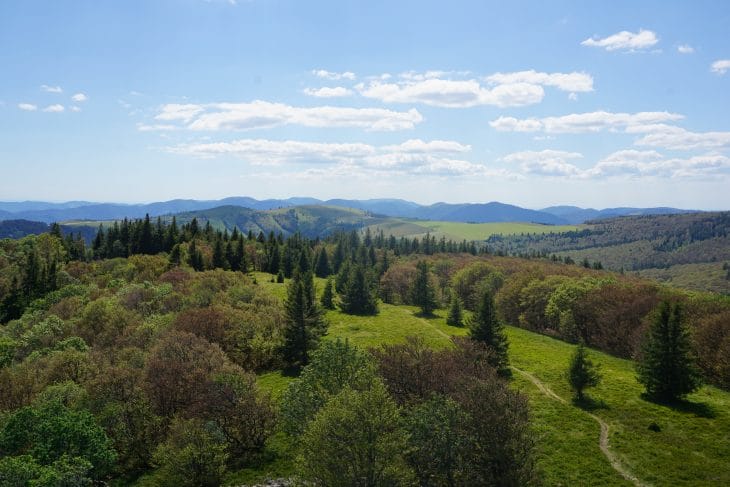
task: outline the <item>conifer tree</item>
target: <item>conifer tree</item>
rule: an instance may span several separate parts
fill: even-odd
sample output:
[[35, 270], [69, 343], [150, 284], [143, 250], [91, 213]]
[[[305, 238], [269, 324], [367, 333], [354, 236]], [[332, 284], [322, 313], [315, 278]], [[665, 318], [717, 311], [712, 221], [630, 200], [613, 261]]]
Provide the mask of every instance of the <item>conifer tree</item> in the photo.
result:
[[327, 279], [321, 300], [321, 305], [326, 309], [330, 309], [330, 310], [335, 308], [334, 304], [334, 300], [333, 281], [331, 277]]
[[500, 375], [506, 376], [510, 376], [509, 363], [507, 352], [508, 348], [508, 342], [501, 323], [497, 317], [495, 303], [491, 293], [487, 289], [483, 294], [481, 301], [476, 312], [469, 321], [470, 335], [472, 339], [483, 343], [489, 348], [492, 353], [489, 361], [491, 365], [495, 367]]
[[285, 302], [286, 323], [284, 331], [284, 343], [282, 347], [282, 354], [285, 361], [290, 367], [301, 368], [308, 364], [310, 353], [316, 349], [321, 336], [325, 334], [327, 326], [322, 310], [315, 299], [313, 276], [312, 272], [300, 273], [297, 268], [287, 287], [287, 296]]
[[412, 298], [413, 303], [421, 308], [421, 313], [425, 315], [431, 315], [436, 307], [435, 291], [429, 280], [429, 268], [426, 261], [419, 261], [416, 267], [418, 271], [411, 290]]
[[571, 359], [567, 375], [569, 383], [576, 396], [577, 401], [582, 401], [584, 398], [584, 390], [589, 387], [594, 387], [599, 384], [601, 377], [598, 368], [587, 355], [583, 342], [580, 342]]
[[340, 307], [342, 311], [349, 314], [364, 315], [373, 315], [378, 313], [377, 301], [366, 275], [365, 271], [361, 265], [353, 265], [350, 270], [348, 279], [340, 299]]
[[324, 278], [331, 274], [331, 270], [328, 255], [326, 249], [322, 246], [317, 256], [315, 267], [315, 273], [317, 277]]
[[214, 245], [212, 259], [212, 265], [214, 269], [217, 268], [223, 269], [227, 267], [225, 260], [225, 258], [222, 240], [221, 238], [216, 238]]
[[672, 306], [669, 302], [665, 301], [660, 304], [658, 315], [648, 332], [637, 367], [639, 381], [645, 386], [647, 395], [658, 400], [669, 401], [678, 399], [698, 389], [701, 384], [701, 376], [692, 355], [689, 331], [683, 322], [681, 305], [677, 303]]
[[453, 326], [458, 327], [462, 327], [464, 324], [463, 319], [463, 305], [461, 301], [456, 292], [452, 292], [451, 297], [450, 304], [447, 317], [447, 324]]

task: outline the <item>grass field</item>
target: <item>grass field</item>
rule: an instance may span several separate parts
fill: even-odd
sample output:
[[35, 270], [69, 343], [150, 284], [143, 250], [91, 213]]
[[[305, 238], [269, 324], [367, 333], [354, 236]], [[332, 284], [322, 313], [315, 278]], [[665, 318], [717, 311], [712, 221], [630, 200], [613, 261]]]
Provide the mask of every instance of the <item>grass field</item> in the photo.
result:
[[394, 218], [384, 223], [370, 226], [371, 232], [378, 232], [381, 228], [386, 235], [393, 235], [397, 237], [421, 237], [429, 233], [437, 238], [443, 236], [454, 241], [469, 240], [483, 240], [492, 235], [498, 234], [507, 235], [526, 233], [540, 233], [563, 232], [575, 230], [580, 226], [564, 225], [558, 226], [519, 222], [497, 223], [470, 223], [439, 221], [431, 221], [411, 219], [402, 219]]
[[[519, 373], [514, 374], [512, 385], [529, 397], [533, 424], [538, 440], [538, 461], [546, 485], [631, 485], [610, 464], [599, 448], [599, 424], [587, 414], [592, 413], [609, 423], [609, 447], [624, 467], [646, 485], [730, 485], [730, 393], [705, 386], [678, 409], [642, 400], [642, 387], [636, 382], [633, 362], [591, 350], [591, 357], [602, 366], [603, 381], [598, 387], [587, 392], [594, 402], [590, 412], [572, 404], [570, 391], [564, 373], [575, 346], [518, 328], [508, 328], [511, 364], [531, 374], [566, 402], [562, 403], [550, 397]], [[435, 318], [425, 319], [417, 316], [415, 307], [382, 304], [376, 317], [352, 317], [333, 310], [326, 315], [331, 325], [326, 339], [346, 338], [355, 345], [365, 347], [401, 342], [409, 335], [418, 335], [433, 347], [449, 346], [450, 336], [466, 334], [466, 329], [446, 326], [444, 310], [439, 310]], [[293, 470], [291, 453], [283, 436], [277, 434], [270, 443], [266, 460], [259, 467], [238, 472], [229, 478], [229, 483], [242, 483], [289, 475]], [[259, 385], [278, 398], [291, 379], [275, 371], [260, 376]], [[257, 279], [275, 294], [283, 297], [285, 285], [270, 283], [262, 273]], [[662, 431], [656, 432], [648, 429], [655, 422]]]

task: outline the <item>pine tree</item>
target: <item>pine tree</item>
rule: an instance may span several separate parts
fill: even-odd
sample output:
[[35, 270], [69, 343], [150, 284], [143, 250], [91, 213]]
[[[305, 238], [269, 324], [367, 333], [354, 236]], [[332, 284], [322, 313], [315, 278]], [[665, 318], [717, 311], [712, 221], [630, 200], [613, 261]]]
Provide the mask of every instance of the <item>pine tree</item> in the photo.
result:
[[315, 267], [315, 273], [317, 277], [324, 278], [331, 274], [331, 270], [328, 255], [326, 250], [323, 245], [320, 250], [317, 256]]
[[594, 364], [587, 355], [583, 342], [580, 342], [571, 359], [567, 375], [568, 380], [571, 387], [575, 394], [578, 401], [584, 400], [584, 390], [589, 387], [594, 387], [599, 384], [601, 378], [598, 366]]
[[426, 261], [419, 261], [416, 267], [418, 271], [411, 290], [412, 300], [415, 305], [419, 306], [423, 315], [431, 315], [436, 306], [435, 292], [429, 280], [429, 268]]
[[447, 324], [453, 326], [458, 327], [462, 327], [464, 324], [463, 319], [463, 306], [460, 299], [456, 293], [452, 291], [451, 296], [450, 304], [447, 319]]
[[289, 366], [299, 368], [304, 367], [308, 362], [310, 353], [316, 349], [321, 336], [325, 334], [327, 326], [322, 310], [315, 299], [313, 276], [312, 272], [300, 273], [297, 269], [287, 287], [287, 296], [285, 301], [286, 323], [284, 331], [284, 343], [282, 347], [282, 354], [285, 361]]
[[335, 308], [334, 304], [334, 300], [333, 281], [331, 277], [326, 280], [326, 282], [321, 299], [321, 305], [326, 309], [330, 309], [330, 310]]
[[370, 286], [365, 271], [361, 265], [353, 265], [350, 270], [348, 280], [341, 295], [340, 307], [342, 311], [349, 314], [364, 315], [372, 315], [377, 314], [378, 310], [376, 298]]
[[285, 279], [285, 277], [284, 273], [282, 269], [280, 269], [277, 275], [276, 280], [277, 283], [284, 283]]
[[223, 244], [221, 238], [216, 238], [214, 245], [212, 259], [212, 265], [214, 269], [216, 268], [225, 269], [227, 266], [225, 259]]
[[492, 354], [489, 360], [490, 364], [495, 367], [500, 375], [506, 376], [510, 376], [508, 354], [507, 356], [508, 342], [502, 326], [497, 316], [494, 299], [491, 293], [487, 290], [483, 294], [481, 301], [476, 312], [469, 321], [470, 335], [473, 340], [484, 343], [490, 350]]
[[669, 401], [678, 399], [698, 389], [701, 384], [701, 376], [691, 352], [689, 329], [683, 324], [681, 304], [671, 305], [665, 300], [660, 305], [658, 314], [649, 331], [642, 349], [642, 355], [637, 367], [639, 381], [645, 386], [647, 395], [658, 400]]

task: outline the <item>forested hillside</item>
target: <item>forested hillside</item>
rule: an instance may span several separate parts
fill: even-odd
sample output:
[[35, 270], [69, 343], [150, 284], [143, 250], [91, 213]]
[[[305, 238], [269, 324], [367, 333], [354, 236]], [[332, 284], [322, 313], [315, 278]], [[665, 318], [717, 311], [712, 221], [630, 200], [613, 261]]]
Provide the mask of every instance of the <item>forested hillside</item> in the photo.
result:
[[[666, 215], [623, 217], [591, 222], [582, 230], [561, 233], [531, 234], [489, 237], [487, 245], [496, 252], [520, 255], [553, 255], [579, 262], [586, 260], [601, 263], [603, 267], [617, 271], [648, 271], [645, 275], [670, 281], [675, 278], [681, 287], [710, 290], [730, 294], [730, 275], [727, 271], [727, 264], [730, 260], [730, 212], [710, 212], [675, 215]], [[711, 281], [696, 274], [710, 269], [713, 276]]]
[[[0, 479], [16, 485], [103, 481], [159, 486], [235, 484], [273, 474], [310, 480], [323, 485], [351, 485], [363, 476], [373, 475], [370, 485], [420, 485], [433, 481], [463, 485], [533, 485], [545, 476], [555, 482], [563, 475], [552, 470], [556, 457], [544, 457], [551, 446], [535, 432], [526, 395], [511, 387], [510, 348], [502, 327], [507, 324], [605, 351], [619, 357], [640, 358], [647, 331], [665, 303], [680, 303], [691, 333], [690, 352], [706, 382], [730, 388], [730, 299], [709, 293], [686, 293], [627, 276], [555, 261], [489, 255], [471, 244], [430, 237], [412, 239], [352, 231], [315, 238], [214, 229], [213, 224], [153, 222], [148, 218], [101, 229], [89, 248], [82, 239], [62, 238], [58, 225], [48, 233], [0, 243]], [[709, 472], [727, 479], [712, 438], [699, 447]], [[262, 377], [279, 377], [283, 384], [273, 388]], [[579, 465], [583, 468], [605, 468], [603, 475], [619, 475], [609, 467]], [[336, 339], [349, 337], [368, 350]], [[466, 335], [471, 338], [449, 340], [449, 335]], [[453, 461], [441, 462], [441, 455], [452, 455]]]

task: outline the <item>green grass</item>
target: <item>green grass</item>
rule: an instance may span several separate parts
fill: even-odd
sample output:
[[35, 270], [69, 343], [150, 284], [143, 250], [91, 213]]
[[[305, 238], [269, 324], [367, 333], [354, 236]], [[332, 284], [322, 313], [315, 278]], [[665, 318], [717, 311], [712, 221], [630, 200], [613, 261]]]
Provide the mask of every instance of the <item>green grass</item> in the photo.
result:
[[[643, 482], [652, 485], [730, 485], [730, 393], [706, 386], [689, 397], [683, 408], [677, 409], [647, 401], [641, 397], [642, 386], [636, 381], [633, 362], [591, 350], [591, 358], [602, 365], [603, 383], [586, 393], [601, 406], [591, 411], [608, 423], [610, 448], [617, 454], [622, 464]], [[546, 396], [529, 381], [516, 372], [511, 384], [529, 397], [533, 424], [538, 444], [538, 463], [547, 485], [628, 485], [627, 481], [614, 471], [598, 447], [599, 426], [587, 413], [571, 403], [571, 393], [564, 374], [575, 346], [518, 328], [508, 328], [511, 364], [532, 374], [569, 403], [563, 404]], [[449, 346], [449, 335], [466, 335], [466, 329], [446, 326], [444, 310], [439, 310], [434, 318], [421, 318], [414, 307], [382, 304], [377, 316], [349, 316], [333, 310], [326, 313], [331, 326], [326, 339], [345, 338], [357, 346], [368, 347], [401, 342], [409, 335], [419, 335], [432, 347]], [[268, 461], [245, 471], [235, 480], [258, 481], [292, 471], [293, 464], [283, 437], [276, 435], [267, 449]], [[259, 384], [277, 399], [291, 379], [277, 371], [259, 376]], [[282, 297], [285, 285], [264, 283], [274, 293]], [[660, 433], [648, 430], [652, 421], [661, 427]]]
[[373, 225], [369, 228], [377, 233], [381, 228], [386, 235], [391, 234], [397, 237], [421, 237], [428, 233], [438, 238], [442, 236], [455, 241], [468, 240], [484, 240], [495, 234], [509, 235], [525, 233], [535, 233], [539, 234], [565, 232], [575, 230], [580, 226], [568, 225], [557, 226], [518, 222], [496, 223], [471, 223], [440, 221], [433, 221], [410, 219], [392, 219], [382, 224]]
[[[642, 481], [655, 485], [730, 485], [730, 394], [712, 387], [703, 387], [700, 391], [689, 396], [682, 410], [646, 401], [641, 396], [643, 389], [636, 380], [633, 362], [591, 350], [592, 359], [602, 365], [603, 381], [597, 388], [588, 391], [588, 395], [601, 406], [592, 412], [610, 424], [610, 446], [618, 454], [622, 462]], [[573, 447], [566, 443], [564, 436], [593, 432], [597, 446], [598, 426], [594, 421], [577, 423], [571, 419], [575, 413], [588, 417], [573, 405], [563, 406], [553, 399], [547, 408], [544, 395], [528, 382], [524, 392], [530, 396], [536, 429], [556, 430], [557, 435], [548, 435], [543, 438], [541, 464], [545, 472], [546, 483], [569, 485], [577, 462], [585, 462], [587, 454], [577, 458], [567, 452]], [[569, 400], [571, 395], [564, 374], [574, 347], [563, 342], [516, 328], [509, 328], [511, 364], [533, 374], [560, 396]], [[661, 432], [652, 432], [648, 427], [653, 421], [661, 427]], [[605, 463], [596, 446], [593, 461]]]

